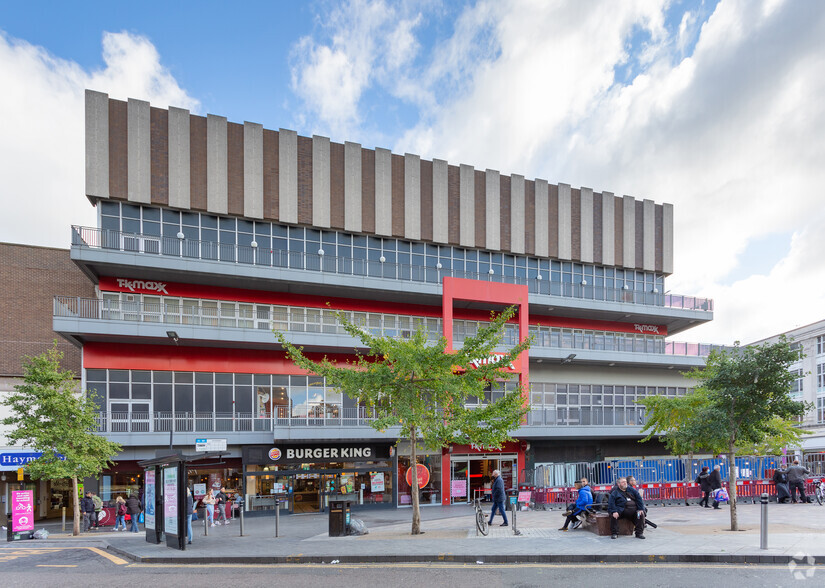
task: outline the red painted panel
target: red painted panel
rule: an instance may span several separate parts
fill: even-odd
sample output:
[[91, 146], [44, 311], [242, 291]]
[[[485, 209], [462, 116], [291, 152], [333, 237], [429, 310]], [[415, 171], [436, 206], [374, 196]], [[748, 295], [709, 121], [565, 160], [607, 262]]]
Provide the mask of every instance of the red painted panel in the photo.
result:
[[[83, 360], [85, 369], [118, 369], [242, 373], [277, 374], [303, 375], [307, 373], [300, 369], [280, 350], [226, 349], [202, 347], [179, 347], [156, 345], [114, 344], [92, 342], [84, 345]], [[355, 359], [353, 355], [327, 355], [331, 361], [342, 362]], [[322, 360], [323, 354], [308, 353], [307, 356], [315, 360]]]

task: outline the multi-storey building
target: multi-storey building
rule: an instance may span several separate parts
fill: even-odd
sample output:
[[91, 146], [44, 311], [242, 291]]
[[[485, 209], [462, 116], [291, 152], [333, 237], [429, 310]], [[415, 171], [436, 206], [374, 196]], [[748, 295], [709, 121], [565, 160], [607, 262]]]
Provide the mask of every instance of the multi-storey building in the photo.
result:
[[802, 419], [802, 426], [812, 433], [803, 438], [802, 447], [803, 451], [825, 451], [825, 320], [796, 328], [750, 344], [757, 345], [776, 342], [784, 335], [794, 347], [801, 348], [802, 358], [790, 367], [796, 376], [791, 395], [795, 400], [807, 402], [813, 407]]
[[[196, 439], [226, 439], [228, 456], [222, 464], [195, 470], [191, 480], [245, 492], [249, 509], [267, 508], [271, 491], [288, 490], [291, 510], [317, 510], [329, 488], [353, 490], [364, 503], [409, 505], [409, 447], [397, 443], [397, 431], [377, 432], [370, 427], [367, 409], [289, 362], [270, 331], [277, 328], [310, 353], [347, 359], [358, 344], [337, 325], [332, 311], [340, 309], [375, 332], [403, 338], [419, 326], [457, 345], [496, 309], [516, 303], [520, 313], [506, 333], [508, 345], [531, 332], [536, 340], [517, 367], [530, 392], [530, 417], [501, 450], [454, 445], [422, 456], [429, 473], [423, 501], [439, 505], [468, 501], [495, 467], [513, 487], [526, 467], [545, 461], [597, 459], [604, 456], [662, 453], [661, 446], [638, 446], [643, 413], [634, 400], [650, 394], [681, 395], [690, 384], [681, 372], [702, 364], [707, 348], [665, 339], [712, 318], [712, 301], [669, 293], [664, 280], [673, 270], [673, 206], [488, 170], [297, 134], [175, 108], [160, 109], [138, 100], [120, 101], [90, 90], [86, 96], [86, 195], [98, 211], [98, 227], [72, 227], [71, 256], [99, 290], [93, 299], [56, 297], [54, 329], [83, 349], [84, 386], [98, 392], [101, 432], [125, 446], [117, 466], [100, 479], [102, 496], [141, 483], [137, 462], [170, 445], [194, 450]], [[507, 391], [491, 390], [481, 403]]]

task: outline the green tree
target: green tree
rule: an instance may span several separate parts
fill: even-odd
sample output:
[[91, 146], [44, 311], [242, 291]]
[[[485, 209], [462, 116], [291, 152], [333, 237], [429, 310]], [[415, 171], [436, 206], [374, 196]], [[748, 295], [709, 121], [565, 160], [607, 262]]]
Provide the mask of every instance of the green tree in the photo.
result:
[[[326, 378], [326, 383], [361, 401], [376, 415], [370, 426], [381, 432], [399, 427], [399, 440], [408, 439], [411, 448], [412, 488], [412, 534], [420, 534], [419, 487], [417, 461], [418, 439], [429, 450], [439, 449], [451, 443], [474, 444], [489, 448], [498, 448], [506, 441], [511, 440], [510, 432], [519, 426], [528, 409], [521, 387], [497, 400], [474, 408], [466, 406], [472, 398], [483, 398], [486, 387], [501, 387], [501, 382], [515, 375], [505, 369], [529, 347], [529, 338], [501, 355], [491, 356], [501, 342], [505, 323], [514, 316], [516, 310], [512, 307], [497, 315], [473, 337], [466, 338], [461, 349], [447, 354], [445, 337], [431, 343], [426, 330], [418, 329], [408, 340], [374, 336], [365, 329], [349, 321], [343, 313], [337, 313], [338, 321], [349, 334], [358, 339], [368, 351], [365, 355], [356, 351], [356, 360], [339, 365], [328, 360], [314, 361], [293, 345], [279, 331], [274, 334], [293, 361], [306, 371]], [[495, 357], [496, 361], [478, 361]]]
[[23, 384], [16, 386], [3, 402], [10, 409], [10, 415], [2, 423], [14, 427], [7, 437], [10, 443], [18, 443], [42, 453], [41, 457], [27, 464], [25, 469], [33, 479], [72, 479], [74, 512], [73, 535], [79, 535], [80, 525], [78, 478], [98, 476], [111, 462], [111, 458], [121, 450], [121, 446], [93, 433], [96, 428], [95, 415], [98, 409], [92, 396], [79, 391], [72, 372], [61, 368], [63, 353], [57, 350], [56, 341], [54, 347], [37, 356], [23, 358]]
[[686, 447], [718, 454], [726, 454], [729, 467], [729, 479], [731, 530], [738, 530], [736, 503], [736, 477], [735, 458], [737, 454], [749, 454], [752, 450], [798, 445], [801, 436], [805, 431], [795, 426], [795, 421], [811, 407], [802, 402], [794, 401], [790, 396], [791, 385], [795, 377], [789, 370], [790, 365], [798, 361], [802, 355], [783, 337], [776, 343], [757, 346], [740, 347], [738, 343], [730, 350], [712, 350], [704, 369], [694, 369], [689, 376], [698, 382], [697, 388], [683, 398], [659, 398], [642, 400], [647, 409], [646, 440], [654, 436], [663, 436], [669, 447]]

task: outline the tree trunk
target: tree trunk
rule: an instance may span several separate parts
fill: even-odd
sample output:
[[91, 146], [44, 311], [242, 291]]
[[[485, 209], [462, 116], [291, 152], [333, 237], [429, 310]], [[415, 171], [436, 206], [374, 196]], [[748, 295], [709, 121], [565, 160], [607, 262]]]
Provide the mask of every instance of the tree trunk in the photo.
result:
[[732, 441], [729, 446], [729, 451], [727, 455], [729, 466], [729, 490], [729, 501], [731, 528], [731, 531], [739, 531], [736, 507], [737, 498], [736, 485], [736, 477], [735, 450]]
[[78, 483], [77, 478], [75, 475], [72, 479], [73, 503], [73, 529], [72, 533], [75, 537], [80, 534], [80, 512], [78, 490]]
[[416, 535], [421, 533], [420, 528], [420, 517], [419, 482], [417, 466], [417, 453], [416, 449], [417, 441], [417, 433], [416, 429], [413, 425], [410, 429], [410, 441], [411, 447], [410, 462], [412, 470], [411, 481], [411, 498], [413, 514], [411, 534]]

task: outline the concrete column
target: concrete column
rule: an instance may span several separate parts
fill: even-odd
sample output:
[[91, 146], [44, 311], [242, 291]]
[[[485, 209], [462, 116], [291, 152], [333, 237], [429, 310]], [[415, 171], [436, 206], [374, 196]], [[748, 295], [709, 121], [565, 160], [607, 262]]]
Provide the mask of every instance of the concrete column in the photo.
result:
[[151, 203], [151, 149], [150, 126], [150, 106], [149, 102], [129, 98], [127, 105], [128, 165], [128, 201], [147, 204]]
[[433, 159], [433, 241], [439, 243], [449, 243], [449, 238], [448, 219], [449, 215], [448, 196], [448, 164], [445, 160]]
[[663, 206], [663, 241], [662, 245], [663, 249], [663, 273], [668, 275], [673, 273], [674, 269], [673, 261], [674, 249], [674, 209], [672, 204], [665, 203]]
[[474, 169], [471, 165], [460, 164], [460, 207], [459, 230], [459, 242], [461, 246], [468, 247], [475, 247], [475, 204], [474, 181]]
[[244, 121], [244, 215], [250, 218], [263, 219], [263, 125]]
[[405, 227], [404, 234], [407, 239], [416, 240], [420, 240], [421, 230], [421, 182], [420, 173], [421, 167], [419, 155], [405, 153], [404, 159], [405, 163], [404, 220]]
[[362, 193], [361, 144], [345, 142], [344, 164], [345, 186], [344, 198], [345, 202], [345, 217], [344, 222], [345, 230], [357, 232], [361, 232], [362, 220]]
[[279, 128], [279, 204], [278, 217], [281, 222], [297, 224], [298, 203], [297, 198], [297, 132]]
[[190, 150], [190, 111], [170, 106], [168, 115], [169, 137], [168, 151], [169, 177], [169, 207], [185, 209], [190, 209], [190, 173], [191, 169]]
[[580, 191], [581, 195], [580, 200], [580, 258], [583, 263], [592, 263], [594, 255], [594, 244], [593, 205], [593, 191], [589, 188], [582, 187]]
[[549, 236], [548, 232], [549, 218], [549, 208], [548, 185], [547, 180], [535, 179], [535, 215], [534, 219], [535, 249], [535, 254], [539, 257], [549, 257]]
[[391, 169], [391, 151], [383, 148], [375, 148], [375, 234], [387, 236], [392, 235], [392, 195], [391, 182], [392, 178]]
[[108, 107], [109, 99], [107, 94], [93, 91], [85, 90], [85, 188], [87, 196], [109, 198], [109, 120]]
[[487, 169], [485, 173], [486, 185], [485, 196], [486, 194], [486, 248], [493, 250], [499, 250], [501, 246], [501, 212], [500, 189], [500, 173], [496, 170]]
[[635, 215], [635, 198], [625, 195], [623, 198], [623, 223], [624, 227], [623, 236], [623, 266], [626, 268], [636, 268], [635, 241], [636, 232]]
[[602, 233], [601, 237], [602, 243], [602, 264], [606, 266], [611, 266], [615, 264], [615, 197], [613, 193], [609, 192], [603, 192], [601, 196], [602, 198]]
[[563, 260], [570, 260], [572, 256], [572, 209], [571, 188], [569, 184], [558, 183], [558, 246], [559, 258]]
[[656, 249], [655, 234], [655, 202], [646, 198], [643, 202], [643, 255], [642, 266], [645, 271], [655, 271], [655, 253]]
[[313, 135], [312, 140], [313, 156], [312, 163], [313, 171], [312, 214], [314, 227], [329, 228], [331, 223], [330, 216], [331, 205], [330, 200], [330, 139], [325, 137]]
[[228, 180], [227, 157], [227, 118], [220, 116], [207, 114], [207, 210], [212, 213], [227, 214], [228, 210]]
[[524, 253], [525, 249], [525, 185], [524, 176], [516, 174], [512, 174], [511, 179], [510, 225], [510, 233], [511, 245], [510, 250], [514, 253]]

